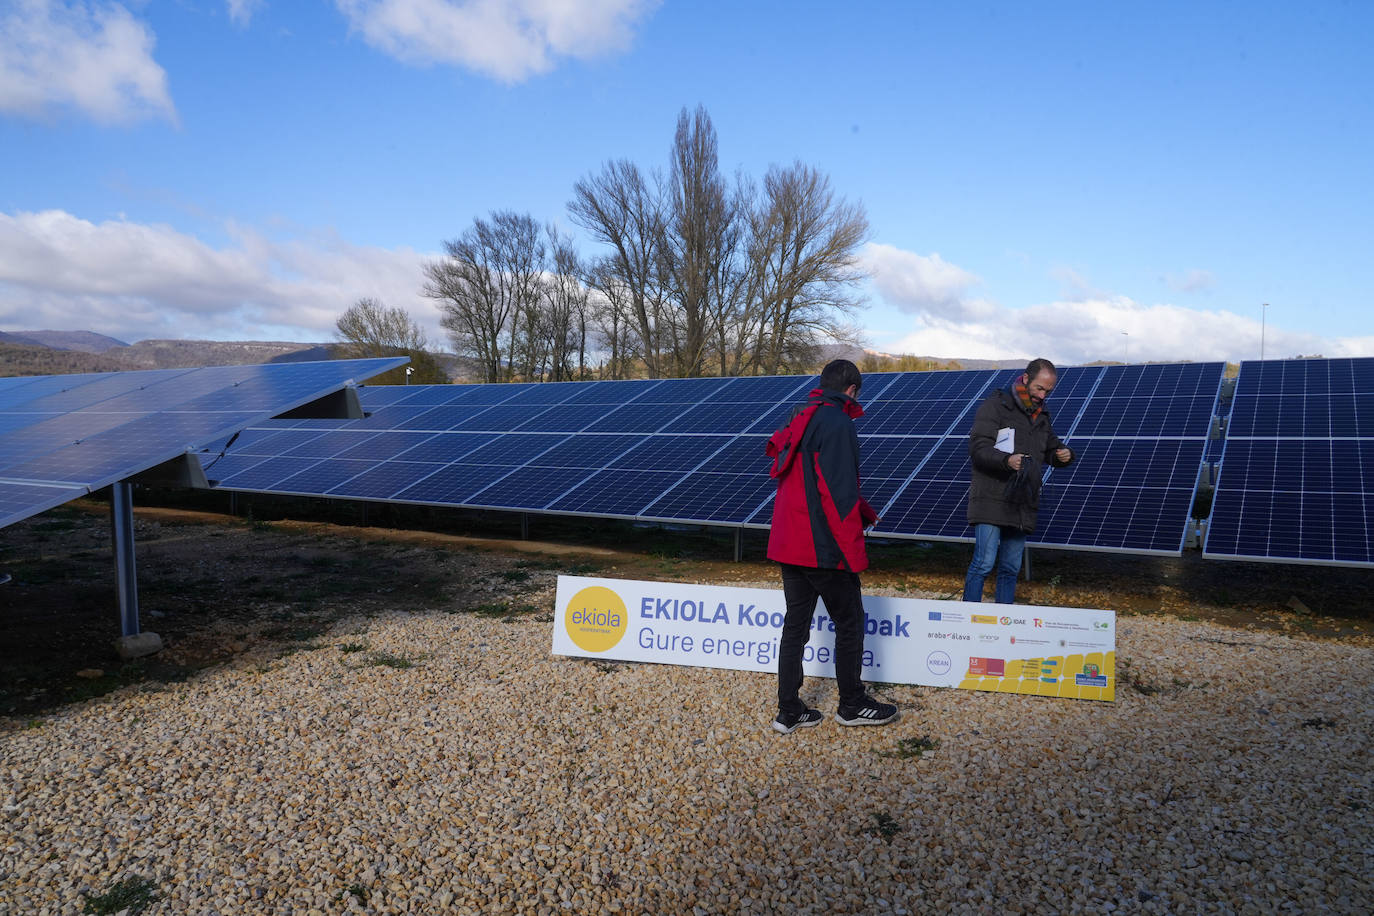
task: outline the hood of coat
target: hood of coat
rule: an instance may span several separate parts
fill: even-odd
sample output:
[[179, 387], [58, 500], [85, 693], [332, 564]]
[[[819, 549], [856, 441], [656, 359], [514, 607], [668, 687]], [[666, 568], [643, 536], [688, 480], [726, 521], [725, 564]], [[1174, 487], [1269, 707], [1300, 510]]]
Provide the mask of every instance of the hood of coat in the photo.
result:
[[820, 388], [815, 388], [808, 395], [808, 401], [820, 400], [842, 408], [851, 419], [856, 419], [864, 415], [863, 409], [857, 401], [841, 392], [832, 391]]

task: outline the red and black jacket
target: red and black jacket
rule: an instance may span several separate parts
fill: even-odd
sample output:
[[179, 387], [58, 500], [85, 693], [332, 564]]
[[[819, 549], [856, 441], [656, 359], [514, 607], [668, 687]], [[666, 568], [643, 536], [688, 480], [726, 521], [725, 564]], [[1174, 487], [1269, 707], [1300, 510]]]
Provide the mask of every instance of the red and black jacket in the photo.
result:
[[868, 568], [863, 531], [878, 518], [860, 494], [859, 446], [853, 420], [864, 413], [858, 403], [842, 393], [816, 388], [790, 422], [771, 436], [765, 451], [774, 460], [769, 474], [778, 480], [767, 557], [778, 562], [815, 568], [845, 569], [856, 573]]

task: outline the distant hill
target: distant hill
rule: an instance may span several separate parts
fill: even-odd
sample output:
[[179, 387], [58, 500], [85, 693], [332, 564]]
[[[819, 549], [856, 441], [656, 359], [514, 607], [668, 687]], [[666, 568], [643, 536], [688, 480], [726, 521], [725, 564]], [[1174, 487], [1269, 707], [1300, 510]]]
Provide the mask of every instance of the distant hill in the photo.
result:
[[[343, 358], [334, 343], [270, 341], [145, 340], [130, 344], [89, 332], [17, 331], [0, 333], [0, 376], [61, 374], [297, 362]], [[451, 354], [434, 354], [440, 366], [454, 379], [471, 378], [473, 370], [468, 361]], [[52, 343], [37, 343], [40, 338]]]
[[95, 354], [103, 353], [113, 348], [128, 346], [125, 342], [103, 335], [87, 331], [64, 331], [38, 330], [40, 331], [0, 332], [0, 342], [24, 345], [35, 345], [60, 350], [67, 350]]
[[158, 340], [142, 340], [123, 349], [105, 354], [120, 361], [126, 369], [187, 368], [210, 366], [263, 364], [284, 360], [302, 352], [316, 350], [321, 351], [314, 359], [329, 359], [329, 345], [310, 343], [266, 341], [240, 341]]
[[0, 376], [80, 373], [250, 364], [335, 358], [332, 345], [300, 342], [254, 341], [231, 342], [175, 340], [146, 340], [130, 345], [105, 336], [86, 332], [0, 332]]
[[0, 376], [50, 375], [118, 371], [127, 368], [119, 361], [103, 355], [36, 345], [13, 343], [8, 337], [0, 340]]
[[[79, 373], [310, 361], [342, 358], [334, 343], [275, 341], [222, 341], [151, 339], [128, 345], [111, 337], [85, 331], [0, 331], [0, 376]], [[822, 361], [847, 357], [868, 371], [896, 371], [906, 369], [977, 369], [1025, 367], [1024, 360], [994, 360], [960, 359], [885, 353], [850, 345], [832, 345], [821, 348]], [[478, 377], [474, 361], [448, 353], [434, 354], [440, 366], [454, 381], [469, 381]]]

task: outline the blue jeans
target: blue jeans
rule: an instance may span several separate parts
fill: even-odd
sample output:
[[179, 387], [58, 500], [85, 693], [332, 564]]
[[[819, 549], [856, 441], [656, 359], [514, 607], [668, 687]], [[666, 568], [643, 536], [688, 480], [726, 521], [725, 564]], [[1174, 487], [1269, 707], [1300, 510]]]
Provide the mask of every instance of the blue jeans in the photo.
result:
[[1014, 602], [1016, 581], [1020, 571], [1026, 539], [1026, 533], [1015, 527], [1004, 527], [988, 524], [976, 524], [975, 529], [975, 547], [974, 556], [966, 575], [963, 601], [981, 602], [985, 579], [996, 565], [995, 601], [1000, 604], [1010, 604]]

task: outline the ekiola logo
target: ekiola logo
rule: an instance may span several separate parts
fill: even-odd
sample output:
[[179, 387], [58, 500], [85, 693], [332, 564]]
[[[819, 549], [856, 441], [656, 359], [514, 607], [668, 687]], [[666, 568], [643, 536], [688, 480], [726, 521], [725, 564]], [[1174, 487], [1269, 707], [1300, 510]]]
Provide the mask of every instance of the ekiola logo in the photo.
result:
[[628, 621], [626, 606], [621, 598], [612, 590], [601, 586], [593, 586], [581, 590], [574, 595], [566, 607], [564, 618], [566, 632], [577, 646], [587, 652], [604, 652], [616, 646], [626, 632]]

